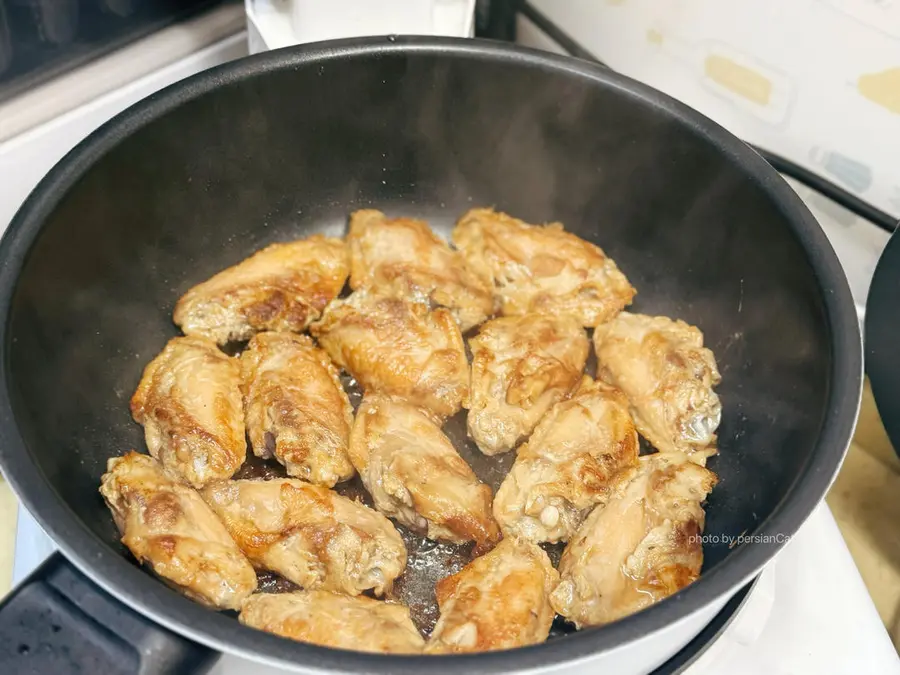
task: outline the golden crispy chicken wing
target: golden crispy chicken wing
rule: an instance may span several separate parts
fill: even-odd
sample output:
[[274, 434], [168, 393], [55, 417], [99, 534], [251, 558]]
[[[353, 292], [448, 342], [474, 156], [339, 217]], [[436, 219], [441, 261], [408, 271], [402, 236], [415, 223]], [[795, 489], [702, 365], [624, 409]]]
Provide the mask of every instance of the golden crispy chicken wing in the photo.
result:
[[202, 496], [225, 525], [237, 544], [256, 567], [273, 571], [304, 588], [332, 590], [355, 595], [371, 588], [378, 596], [390, 589], [393, 581], [406, 567], [406, 548], [399, 534], [385, 517], [364, 505], [340, 496], [331, 490], [294, 479], [275, 479], [267, 481], [239, 480], [218, 483], [203, 489]]
[[177, 303], [172, 319], [188, 335], [201, 335], [222, 344], [250, 339], [256, 332], [272, 330], [300, 332], [320, 316], [327, 304], [339, 294], [348, 276], [349, 266], [346, 246], [342, 240], [315, 235], [299, 241], [273, 244], [189, 290]]
[[528, 442], [519, 448], [514, 465], [500, 487], [494, 501], [493, 512], [505, 536], [518, 536], [537, 543], [566, 541], [573, 535], [593, 506], [608, 497], [614, 477], [620, 472], [634, 466], [639, 454], [638, 437], [627, 408], [627, 402], [621, 392], [601, 382], [594, 382], [586, 375], [581, 386], [571, 399], [557, 403], [540, 422]]
[[449, 308], [464, 331], [484, 321], [494, 310], [492, 289], [486, 281], [469, 270], [464, 258], [433, 233], [425, 221], [406, 218], [388, 218], [378, 210], [359, 210], [351, 215], [348, 242], [351, 263], [350, 284], [353, 289], [374, 288], [414, 300]]
[[713, 389], [721, 380], [713, 353], [703, 346], [703, 336], [700, 330], [679, 320], [628, 313], [622, 313], [613, 321], [597, 328], [594, 334], [595, 349], [598, 359], [598, 375], [608, 382], [622, 389], [629, 399], [635, 423], [640, 433], [660, 451], [692, 452], [714, 445], [721, 416], [721, 406], [719, 398]]
[[429, 538], [460, 543], [474, 541], [481, 545], [488, 545], [499, 539], [499, 530], [491, 514], [491, 488], [479, 481], [469, 466], [460, 456], [438, 425], [424, 413], [407, 403], [378, 394], [366, 396], [359, 408], [351, 434], [350, 457], [379, 511]]
[[598, 247], [564, 230], [560, 223], [535, 226], [491, 209], [477, 208], [464, 214], [453, 231], [452, 240], [478, 275], [491, 280], [503, 314], [514, 315], [532, 312], [551, 315], [572, 314], [585, 326], [595, 326], [609, 320], [630, 303], [636, 291], [611, 259]]
[[334, 361], [350, 373], [365, 390], [398, 396], [443, 418], [451, 416], [459, 410], [468, 391], [468, 367], [463, 340], [458, 326], [447, 309], [429, 310], [426, 305], [398, 298], [370, 294], [366, 291], [357, 291], [347, 298], [331, 304], [320, 322], [312, 325], [311, 330]]
[[543, 642], [548, 636], [554, 616], [549, 600], [551, 592], [559, 580], [559, 576], [546, 553], [534, 543], [506, 537], [489, 553], [474, 560], [459, 572], [438, 582], [435, 590], [441, 614], [426, 648], [427, 653], [470, 652], [508, 649]]
[[274, 457], [286, 467], [288, 475], [329, 487], [352, 477], [355, 472], [347, 454], [350, 428], [353, 420], [352, 407], [339, 379], [339, 372], [325, 352], [317, 348], [309, 337], [289, 333], [269, 332], [256, 335], [241, 356], [243, 394], [247, 430], [254, 453], [263, 458]]
[[195, 491], [167, 474], [156, 459], [133, 451], [124, 456], [110, 459], [101, 483], [100, 491], [122, 536], [122, 541], [140, 563], [149, 563], [155, 573], [190, 599], [210, 607], [236, 610], [257, 587], [257, 578], [252, 566], [231, 538], [223, 525]]
[[166, 469], [198, 488], [212, 481], [230, 478], [242, 465], [246, 456], [245, 431], [240, 388], [240, 368], [238, 360], [221, 352], [213, 342], [201, 337], [181, 337], [170, 340], [164, 349], [145, 369], [138, 387], [131, 400], [131, 411], [135, 420], [144, 426], [146, 443], [152, 456], [160, 460]]
[[702, 567], [703, 554], [700, 536], [704, 526], [705, 515], [701, 504], [715, 485], [717, 476], [682, 453], [658, 453], [640, 458], [638, 468], [620, 480], [615, 493], [607, 502], [596, 507], [567, 546], [559, 566], [561, 581], [551, 598], [554, 609], [579, 627], [609, 623], [638, 611], [680, 590], [698, 578]]
[[495, 319], [484, 325], [477, 336], [468, 341], [472, 354], [469, 410], [467, 418], [468, 432], [485, 455], [493, 455], [510, 450], [530, 435], [538, 422], [550, 407], [567, 396], [580, 381], [589, 350], [589, 341], [580, 323], [574, 317], [528, 314]]
[[352, 597], [327, 591], [302, 591], [301, 592], [270, 594], [255, 594], [245, 602], [239, 618], [244, 625], [292, 639], [333, 648], [370, 652], [411, 654], [421, 652], [424, 642], [411, 620], [408, 608], [403, 605], [380, 601], [362, 596]]

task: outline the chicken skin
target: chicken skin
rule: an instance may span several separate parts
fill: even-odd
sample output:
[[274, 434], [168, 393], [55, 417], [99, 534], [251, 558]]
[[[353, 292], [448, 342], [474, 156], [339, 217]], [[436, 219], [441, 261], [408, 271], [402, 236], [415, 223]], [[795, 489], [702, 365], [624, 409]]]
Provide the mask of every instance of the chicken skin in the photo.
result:
[[377, 210], [360, 210], [351, 215], [347, 241], [350, 251], [350, 285], [352, 289], [373, 288], [432, 305], [448, 308], [464, 331], [483, 322], [493, 311], [493, 292], [488, 282], [469, 270], [464, 258], [433, 233], [425, 221], [406, 218], [389, 218]]
[[682, 453], [659, 453], [639, 458], [639, 468], [621, 479], [613, 497], [593, 510], [565, 550], [559, 566], [561, 581], [551, 598], [554, 610], [580, 627], [609, 623], [638, 611], [682, 589], [699, 577], [703, 560], [701, 537], [705, 516], [701, 503], [717, 482], [715, 474], [691, 460]]
[[246, 427], [254, 453], [263, 458], [274, 457], [286, 467], [288, 475], [313, 483], [330, 487], [353, 476], [355, 472], [347, 454], [347, 449], [353, 413], [349, 399], [341, 384], [338, 371], [325, 352], [317, 348], [309, 337], [289, 333], [267, 332], [256, 335], [241, 356], [242, 378]]
[[436, 423], [427, 415], [411, 405], [382, 395], [366, 395], [357, 413], [350, 440], [350, 457], [378, 510], [405, 526], [432, 539], [461, 543], [475, 541], [481, 548], [499, 540], [499, 530], [491, 514], [491, 488], [479, 481], [469, 466], [460, 456]]
[[245, 602], [239, 618], [242, 624], [291, 639], [333, 648], [369, 652], [409, 654], [421, 652], [425, 642], [411, 621], [408, 608], [401, 604], [387, 603], [362, 596], [352, 597], [327, 591], [302, 591], [301, 592], [270, 594], [255, 594]]
[[261, 331], [300, 332], [320, 316], [327, 304], [339, 294], [350, 271], [346, 246], [341, 240], [315, 235], [299, 241], [272, 244], [234, 266], [220, 272], [208, 280], [190, 289], [177, 303], [173, 319], [186, 335], [200, 335], [221, 344], [246, 340]]
[[593, 336], [598, 362], [598, 376], [621, 389], [629, 399], [634, 420], [639, 432], [655, 447], [662, 452], [680, 451], [690, 453], [714, 445], [721, 416], [721, 406], [719, 398], [713, 389], [721, 380], [713, 353], [703, 346], [703, 336], [700, 330], [682, 321], [623, 312], [608, 324], [598, 327]]
[[371, 588], [379, 596], [389, 589], [406, 566], [406, 549], [401, 537], [388, 519], [373, 510], [321, 486], [316, 486], [294, 479], [274, 479], [269, 481], [239, 480], [218, 483], [203, 489], [202, 496], [221, 520], [239, 547], [257, 568], [273, 571], [305, 589], [322, 589], [357, 595]]
[[242, 465], [246, 456], [246, 440], [240, 388], [240, 368], [238, 360], [221, 352], [213, 342], [201, 337], [181, 337], [170, 340], [164, 349], [145, 369], [138, 387], [131, 400], [131, 409], [134, 420], [144, 426], [146, 443], [151, 455], [159, 460], [167, 470], [199, 489], [211, 481], [230, 478]]
[[149, 456], [131, 451], [125, 456], [110, 459], [101, 482], [100, 492], [111, 512], [124, 544], [139, 562], [149, 564], [157, 575], [192, 600], [213, 608], [237, 610], [248, 596], [256, 590], [257, 580], [254, 569], [229, 535], [226, 529], [196, 491], [168, 475], [158, 461]]
[[535, 226], [491, 209], [477, 208], [464, 214], [453, 231], [452, 240], [465, 257], [471, 269], [484, 278], [490, 279], [504, 315], [518, 315], [532, 312], [547, 315], [572, 314], [585, 326], [593, 327], [609, 320], [631, 302], [636, 291], [616, 265], [600, 248], [564, 230], [560, 223]]
[[494, 501], [493, 512], [505, 536], [517, 536], [536, 543], [566, 541], [572, 536], [593, 507], [609, 496], [613, 479], [620, 472], [636, 465], [639, 452], [639, 441], [623, 395], [617, 390], [585, 376], [581, 386], [571, 399], [556, 404], [540, 422], [528, 442], [519, 448], [515, 463], [500, 487]]
[[589, 351], [589, 341], [580, 323], [574, 317], [528, 314], [495, 319], [484, 325], [477, 336], [468, 341], [472, 354], [469, 412], [467, 418], [468, 432], [485, 455], [494, 455], [508, 451], [530, 435], [538, 422], [552, 405], [563, 399], [579, 384]]
[[313, 324], [311, 331], [334, 361], [352, 375], [366, 392], [378, 392], [400, 397], [443, 418], [453, 415], [461, 408], [468, 391], [468, 366], [461, 332], [448, 310], [441, 308], [431, 311], [424, 304], [393, 297], [373, 295], [366, 291], [357, 291], [347, 298], [332, 303], [319, 323]]
[[427, 653], [473, 652], [508, 649], [543, 642], [548, 636], [555, 613], [549, 602], [550, 595], [559, 580], [559, 576], [546, 553], [535, 544], [513, 538], [505, 538], [489, 553], [474, 560], [456, 574], [441, 580], [436, 586], [436, 595], [441, 614], [426, 648]]

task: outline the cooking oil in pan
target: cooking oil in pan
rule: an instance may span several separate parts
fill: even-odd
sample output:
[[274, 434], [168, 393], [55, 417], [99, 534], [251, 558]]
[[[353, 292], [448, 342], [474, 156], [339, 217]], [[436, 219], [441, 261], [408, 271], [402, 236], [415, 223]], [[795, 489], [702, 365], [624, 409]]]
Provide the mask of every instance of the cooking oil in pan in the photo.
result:
[[[414, 623], [425, 636], [429, 635], [440, 615], [434, 591], [436, 583], [442, 579], [458, 572], [473, 559], [474, 544], [470, 543], [462, 545], [433, 541], [402, 526], [395, 524], [403, 539], [408, 552], [407, 567], [385, 599], [398, 601], [408, 606]], [[479, 479], [496, 491], [515, 460], [515, 452], [510, 452], [492, 457], [484, 456], [467, 436], [465, 412], [461, 412], [449, 420], [442, 429], [460, 454], [469, 464]], [[275, 460], [263, 460], [249, 452], [246, 461], [234, 478], [265, 480], [287, 476], [283, 466]], [[350, 480], [335, 486], [335, 492], [371, 507], [374, 503], [357, 476]], [[258, 572], [259, 591], [277, 593], [297, 590], [297, 586], [271, 572]], [[354, 379], [344, 373], [342, 382], [355, 411], [362, 399], [362, 390]], [[544, 546], [554, 564], [557, 564], [563, 548], [561, 544]], [[557, 622], [550, 637], [570, 631], [565, 624]]]

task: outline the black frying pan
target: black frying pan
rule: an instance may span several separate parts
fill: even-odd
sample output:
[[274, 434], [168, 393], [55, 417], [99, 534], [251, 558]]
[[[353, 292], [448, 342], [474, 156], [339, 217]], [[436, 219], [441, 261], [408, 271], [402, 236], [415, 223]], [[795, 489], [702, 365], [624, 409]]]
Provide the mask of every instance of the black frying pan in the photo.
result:
[[[862, 365], [859, 326], [846, 278], [823, 232], [793, 192], [759, 155], [706, 118], [656, 91], [587, 63], [498, 44], [466, 40], [381, 38], [320, 44], [258, 55], [197, 75], [139, 103], [94, 133], [55, 167], [22, 207], [0, 244], [0, 462], [16, 492], [72, 563], [57, 557], [0, 609], [0, 670], [37, 663], [94, 658], [97, 671], [162, 653], [172, 664], [190, 651], [189, 640], [173, 641], [172, 632], [209, 646], [286, 667], [411, 674], [432, 670], [466, 673], [561, 666], [592, 657], [592, 667], [619, 673], [646, 672], [690, 639], [721, 605], [766, 564], [822, 500], [849, 443], [859, 403]], [[456, 217], [473, 205], [492, 205], [532, 222], [561, 219], [573, 233], [602, 245], [640, 290], [634, 310], [679, 317], [702, 328], [723, 372], [720, 456], [710, 464], [722, 479], [709, 501], [703, 578], [674, 597], [610, 626], [552, 638], [546, 644], [502, 653], [424, 659], [363, 655], [296, 643], [241, 627], [233, 617], [208, 611], [165, 587], [130, 561], [96, 489], [108, 457], [143, 445], [141, 430], [129, 417], [127, 403], [144, 366], [176, 332], [170, 318], [173, 303], [187, 288], [266, 244], [321, 232], [343, 234], [348, 212], [363, 205], [426, 219], [445, 236]], [[751, 535], [734, 547], [727, 538]]]

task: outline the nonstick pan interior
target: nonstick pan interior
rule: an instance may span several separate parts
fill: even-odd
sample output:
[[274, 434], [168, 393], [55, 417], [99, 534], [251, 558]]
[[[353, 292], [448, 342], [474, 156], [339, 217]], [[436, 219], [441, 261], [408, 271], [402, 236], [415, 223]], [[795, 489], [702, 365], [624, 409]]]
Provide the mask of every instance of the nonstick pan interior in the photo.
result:
[[[170, 317], [175, 300], [189, 287], [267, 244], [320, 233], [343, 235], [348, 213], [363, 206], [427, 220], [444, 237], [465, 209], [488, 204], [534, 223], [557, 220], [613, 257], [639, 292], [632, 310], [681, 318], [702, 328], [723, 374], [720, 455], [709, 463], [721, 480], [708, 502], [705, 574], [720, 580], [680, 595], [697, 600], [678, 609], [654, 608], [643, 615], [673, 617], [739, 585], [785, 541], [736, 543], [741, 534], [790, 535], [823, 495], [846, 447], [859, 399], [858, 341], [848, 289], [836, 260], [814, 221], [762, 160], [720, 129], [659, 94], [584, 64], [473, 42], [468, 46], [415, 39], [272, 53], [194, 79], [126, 115], [93, 137], [39, 189], [16, 223], [4, 252], [19, 252], [4, 273], [11, 282], [4, 348], [7, 413], [2, 460], [31, 508], [74, 556], [111, 572], [105, 582], [165, 620], [178, 615], [186, 602], [160, 584], [138, 579], [110, 556], [127, 557], [97, 489], [107, 458], [143, 446], [141, 429], [129, 419], [128, 402], [144, 366], [176, 332]], [[513, 457], [487, 460], [466, 444], [461, 420], [453, 420], [447, 430], [476, 471], [496, 488]], [[426, 604], [436, 562], [425, 555], [421, 571], [410, 570], [410, 600]], [[211, 619], [208, 630], [225, 643], [225, 623]], [[425, 607], [418, 619], [425, 626], [432, 608]], [[746, 561], [728, 570], [731, 556]]]

